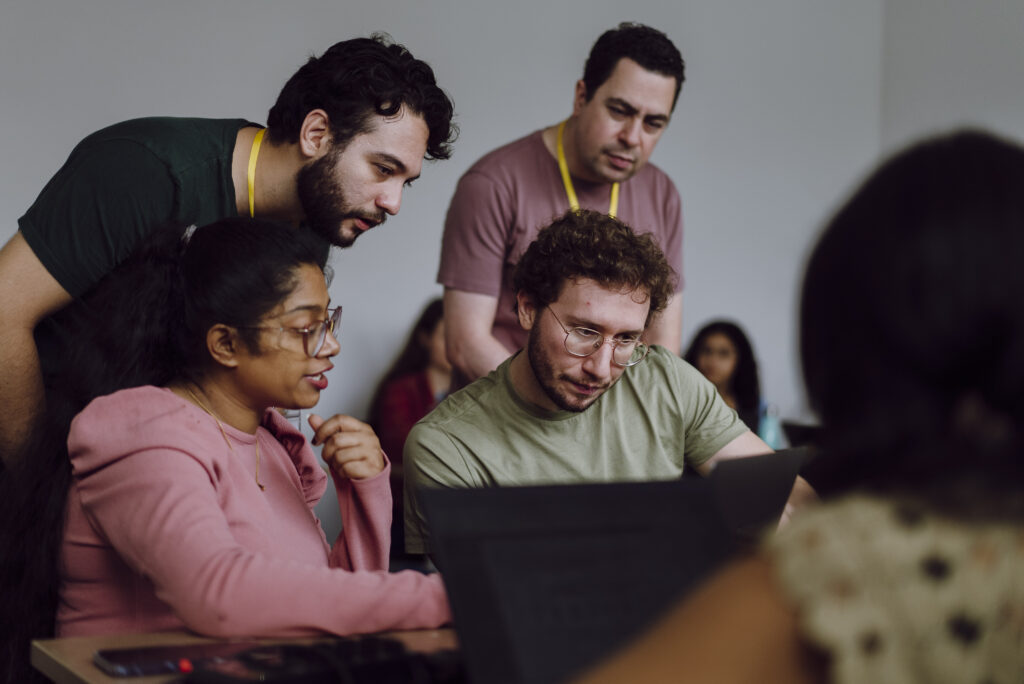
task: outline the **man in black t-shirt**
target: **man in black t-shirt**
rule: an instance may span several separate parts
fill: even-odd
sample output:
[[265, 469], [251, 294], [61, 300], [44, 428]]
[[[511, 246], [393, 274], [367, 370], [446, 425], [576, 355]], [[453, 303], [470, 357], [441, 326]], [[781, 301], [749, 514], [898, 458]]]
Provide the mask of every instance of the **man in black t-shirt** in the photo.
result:
[[331, 244], [343, 247], [399, 210], [403, 186], [419, 175], [423, 159], [447, 159], [453, 138], [452, 103], [436, 84], [432, 70], [400, 45], [376, 36], [340, 42], [306, 63], [288, 81], [270, 111], [266, 129], [244, 120], [150, 118], [123, 122], [97, 132], [82, 140], [19, 222], [19, 231], [0, 251], [0, 404], [6, 408], [0, 427], [0, 454], [5, 460], [23, 441], [44, 403], [44, 387], [59, 381], [59, 363], [65, 343], [58, 313], [71, 314], [75, 303], [130, 253], [150, 230], [163, 224], [202, 225], [227, 216], [250, 215], [279, 220], [316, 232]]

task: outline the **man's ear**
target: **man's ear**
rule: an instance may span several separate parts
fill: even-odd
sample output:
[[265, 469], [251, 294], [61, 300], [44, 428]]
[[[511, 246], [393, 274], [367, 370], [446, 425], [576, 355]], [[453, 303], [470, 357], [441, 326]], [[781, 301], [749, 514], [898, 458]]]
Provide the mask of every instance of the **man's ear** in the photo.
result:
[[330, 131], [329, 118], [326, 112], [321, 109], [313, 109], [306, 115], [300, 128], [299, 137], [299, 148], [303, 156], [313, 159], [323, 156], [330, 147], [332, 140]]
[[537, 309], [531, 297], [521, 291], [516, 293], [517, 313], [520, 326], [525, 330], [531, 330], [535, 324], [537, 313]]
[[216, 324], [208, 330], [206, 338], [207, 348], [210, 355], [216, 363], [229, 368], [234, 368], [238, 366], [239, 362], [238, 356], [242, 346], [237, 329], [223, 324]]
[[578, 116], [587, 102], [587, 90], [584, 81], [581, 79], [576, 82], [573, 103], [573, 115]]

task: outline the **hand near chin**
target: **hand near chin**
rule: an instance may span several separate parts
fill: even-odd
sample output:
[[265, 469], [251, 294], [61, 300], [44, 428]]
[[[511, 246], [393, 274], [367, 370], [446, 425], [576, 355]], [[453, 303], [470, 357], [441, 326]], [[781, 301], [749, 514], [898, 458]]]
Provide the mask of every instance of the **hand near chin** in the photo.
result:
[[385, 460], [377, 436], [369, 425], [350, 416], [337, 414], [326, 420], [315, 414], [310, 414], [308, 421], [315, 433], [312, 440], [314, 446], [323, 445], [322, 457], [335, 473], [356, 480], [366, 479], [378, 474], [385, 468]]

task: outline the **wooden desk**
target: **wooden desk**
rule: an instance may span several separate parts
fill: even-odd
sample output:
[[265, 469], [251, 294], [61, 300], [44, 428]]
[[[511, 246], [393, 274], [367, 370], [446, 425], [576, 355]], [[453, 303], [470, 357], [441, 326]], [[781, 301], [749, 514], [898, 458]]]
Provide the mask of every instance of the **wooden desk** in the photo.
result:
[[[42, 640], [33, 640], [31, 648], [31, 662], [34, 668], [58, 684], [155, 684], [169, 682], [183, 675], [169, 674], [144, 677], [124, 678], [109, 677], [95, 666], [92, 661], [94, 651], [105, 648], [123, 648], [183, 644], [210, 643], [216, 640], [181, 631], [155, 633], [111, 635]], [[390, 632], [388, 636], [399, 638], [410, 650], [426, 653], [458, 647], [454, 629], [439, 629], [396, 632]], [[268, 643], [310, 643], [317, 638], [264, 640]]]

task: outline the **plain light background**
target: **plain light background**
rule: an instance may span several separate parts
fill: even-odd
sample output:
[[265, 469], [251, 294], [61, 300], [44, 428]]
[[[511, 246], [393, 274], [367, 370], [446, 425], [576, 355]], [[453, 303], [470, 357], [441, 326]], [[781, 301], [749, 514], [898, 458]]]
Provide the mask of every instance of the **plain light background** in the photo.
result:
[[373, 387], [398, 350], [424, 303], [441, 291], [435, 280], [443, 218], [457, 179], [483, 152], [565, 117], [588, 50], [599, 34], [623, 20], [646, 22], [668, 33], [687, 62], [687, 78], [671, 123], [651, 159], [674, 179], [684, 201], [684, 346], [698, 327], [712, 317], [732, 317], [750, 333], [760, 364], [764, 396], [783, 417], [811, 419], [800, 388], [795, 309], [804, 260], [822, 224], [880, 156], [924, 134], [962, 124], [982, 125], [1024, 139], [1024, 9], [1021, 0], [633, 0], [505, 1], [410, 0], [265, 2], [257, 0], [5, 0], [0, 15], [0, 242], [14, 234], [19, 218], [79, 139], [96, 129], [127, 118], [151, 115], [242, 117], [261, 122], [285, 80], [310, 56], [341, 40], [384, 30], [434, 67], [439, 83], [454, 99], [461, 134], [452, 160], [425, 164], [423, 177], [405, 194], [401, 213], [334, 258], [333, 300], [345, 306], [339, 357], [317, 411], [365, 416]]

